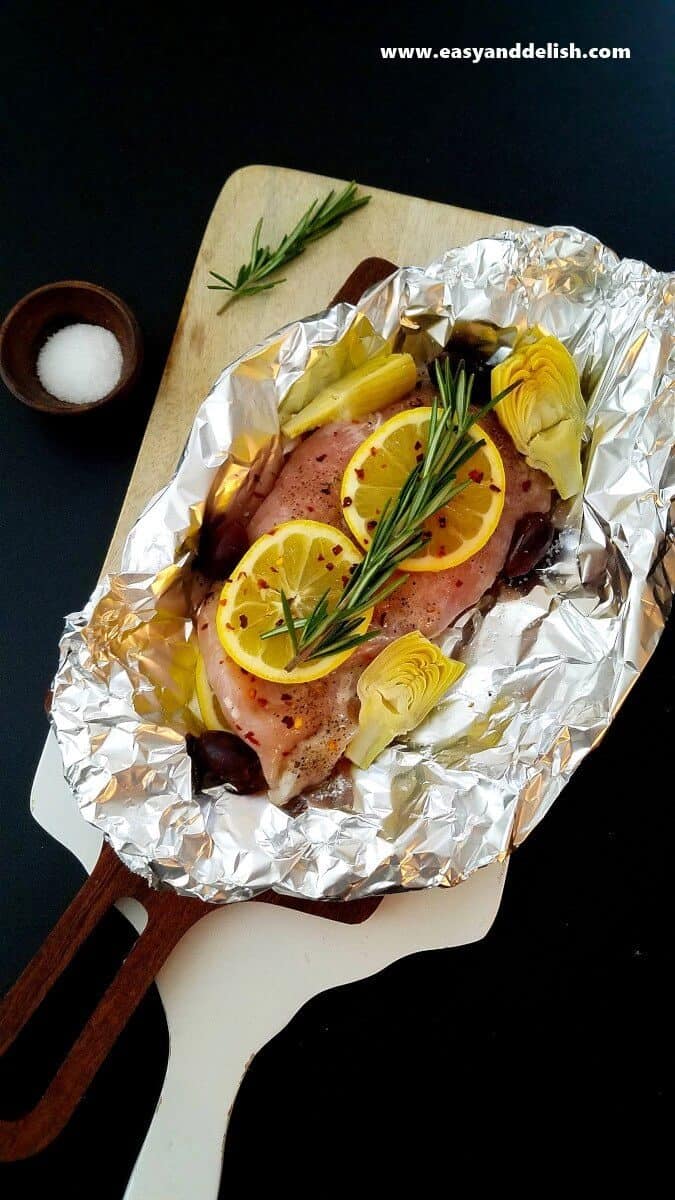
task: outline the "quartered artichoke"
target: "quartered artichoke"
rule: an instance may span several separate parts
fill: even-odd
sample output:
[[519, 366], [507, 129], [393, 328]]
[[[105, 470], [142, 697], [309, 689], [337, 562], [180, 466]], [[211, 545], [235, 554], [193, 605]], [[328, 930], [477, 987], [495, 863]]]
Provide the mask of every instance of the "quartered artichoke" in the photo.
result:
[[495, 407], [498, 418], [529, 465], [548, 474], [562, 498], [566, 499], [580, 492], [583, 484], [580, 455], [586, 408], [581, 392], [578, 372], [572, 355], [559, 340], [537, 326], [525, 332], [516, 342], [513, 353], [493, 369], [491, 379], [493, 397], [513, 383], [519, 384]]
[[409, 732], [420, 724], [465, 669], [463, 664], [446, 658], [439, 649], [418, 631], [400, 637], [388, 645], [361, 674], [356, 688], [361, 702], [358, 731], [345, 751], [348, 758], [361, 768], [368, 767], [393, 739]]

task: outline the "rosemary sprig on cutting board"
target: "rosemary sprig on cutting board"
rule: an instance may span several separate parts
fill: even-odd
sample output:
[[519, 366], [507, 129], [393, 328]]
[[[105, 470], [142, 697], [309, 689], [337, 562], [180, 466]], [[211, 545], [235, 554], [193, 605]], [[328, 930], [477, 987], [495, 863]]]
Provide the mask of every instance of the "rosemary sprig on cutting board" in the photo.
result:
[[282, 279], [268, 280], [269, 276], [302, 254], [308, 245], [325, 236], [340, 225], [344, 218], [367, 204], [372, 197], [357, 195], [358, 185], [352, 181], [338, 194], [332, 189], [321, 202], [314, 200], [290, 233], [286, 234], [274, 249], [260, 244], [263, 217], [258, 221], [253, 234], [250, 259], [239, 268], [234, 281], [212, 270], [208, 273], [219, 282], [206, 285], [211, 290], [222, 290], [231, 293], [228, 302], [241, 297], [251, 296], [271, 289], [286, 281]]
[[387, 502], [365, 555], [350, 576], [334, 608], [329, 612], [326, 591], [307, 617], [293, 618], [288, 598], [281, 594], [284, 623], [262, 635], [265, 639], [287, 632], [295, 654], [285, 669], [290, 671], [303, 662], [353, 649], [378, 634], [379, 630], [358, 631], [365, 614], [401, 586], [409, 576], [397, 572], [398, 566], [425, 545], [431, 535], [423, 527], [425, 521], [446, 505], [467, 486], [468, 481], [457, 482], [457, 472], [485, 442], [469, 437], [469, 429], [513, 389], [511, 385], [474, 414], [470, 409], [474, 376], [468, 376], [462, 363], [454, 376], [448, 359], [435, 364], [438, 393], [432, 402], [427, 446], [423, 458], [410, 473], [396, 499]]

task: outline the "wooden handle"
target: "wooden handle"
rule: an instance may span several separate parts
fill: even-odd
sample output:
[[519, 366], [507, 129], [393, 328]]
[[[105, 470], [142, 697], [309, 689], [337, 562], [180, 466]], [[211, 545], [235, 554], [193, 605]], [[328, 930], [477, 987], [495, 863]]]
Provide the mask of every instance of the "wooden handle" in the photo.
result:
[[[131, 896], [142, 904], [148, 915], [147, 924], [34, 1110], [14, 1121], [0, 1121], [0, 1161], [13, 1161], [31, 1156], [45, 1147], [62, 1131], [116, 1041], [167, 958], [187, 930], [216, 907], [169, 891], [152, 892], [142, 878], [130, 872], [105, 843], [95, 868], [48, 937], [0, 1005], [0, 1055], [9, 1048], [99, 921], [116, 901]], [[349, 924], [359, 924], [368, 918], [379, 904], [379, 899], [355, 901], [351, 904], [306, 902], [267, 892], [258, 898], [262, 901]]]
[[0, 1054], [7, 1050], [98, 922], [117, 900], [130, 896], [142, 903], [148, 914], [147, 924], [36, 1107], [31, 1112], [14, 1121], [0, 1121], [0, 1161], [12, 1161], [33, 1155], [52, 1141], [65, 1126], [99, 1068], [170, 953], [185, 932], [214, 907], [170, 892], [152, 892], [142, 878], [131, 874], [105, 843], [93, 872], [26, 969], [0, 1005]]
[[[39, 1152], [61, 1132], [106, 1057], [174, 947], [188, 929], [216, 906], [179, 896], [173, 891], [152, 892], [143, 879], [129, 871], [105, 843], [95, 868], [49, 936], [0, 1005], [0, 1055], [8, 1049], [101, 919], [116, 901], [129, 897], [139, 900], [149, 915], [147, 924], [36, 1107], [31, 1112], [14, 1121], [0, 1121], [0, 1161], [14, 1161]], [[358, 924], [368, 919], [380, 903], [379, 899], [345, 903], [303, 902], [268, 892], [257, 899], [343, 923]], [[368, 258], [357, 267], [332, 301], [356, 303], [366, 289], [388, 276], [396, 267], [385, 259]]]
[[330, 304], [336, 304], [342, 302], [356, 304], [364, 293], [368, 289], [377, 283], [381, 282], [398, 269], [396, 265], [385, 259], [377, 257], [371, 257], [363, 260], [354, 270], [333, 298]]

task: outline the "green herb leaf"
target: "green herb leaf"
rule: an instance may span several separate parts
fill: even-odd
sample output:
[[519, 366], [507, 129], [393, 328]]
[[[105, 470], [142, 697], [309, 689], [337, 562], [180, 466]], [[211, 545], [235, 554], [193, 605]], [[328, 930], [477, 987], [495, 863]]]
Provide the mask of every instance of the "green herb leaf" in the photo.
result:
[[372, 197], [357, 195], [358, 185], [353, 181], [337, 194], [332, 189], [320, 203], [315, 199], [290, 233], [285, 235], [274, 249], [260, 245], [262, 218], [257, 223], [253, 235], [249, 260], [238, 269], [235, 282], [213, 270], [208, 273], [219, 282], [206, 285], [211, 290], [221, 290], [231, 293], [227, 303], [244, 296], [251, 296], [271, 289], [286, 281], [282, 278], [262, 283], [270, 275], [303, 253], [307, 246], [325, 236], [340, 225], [343, 219], [368, 203]]
[[298, 655], [299, 646], [295, 623], [289, 601], [283, 589], [280, 594], [282, 607], [287, 631], [289, 635], [293, 648], [294, 654]]
[[387, 502], [364, 557], [350, 576], [333, 609], [328, 611], [328, 591], [319, 599], [298, 633], [299, 622], [293, 620], [282, 593], [286, 625], [278, 628], [288, 632], [295, 652], [285, 669], [291, 671], [302, 662], [354, 649], [378, 634], [378, 630], [357, 631], [367, 610], [389, 597], [408, 577], [398, 571], [399, 565], [422, 548], [430, 536], [423, 528], [424, 522], [467, 486], [469, 481], [457, 482], [457, 470], [472, 457], [483, 443], [469, 436], [470, 427], [488, 412], [511, 388], [489, 402], [476, 414], [469, 410], [474, 376], [468, 377], [462, 362], [454, 375], [447, 359], [434, 365], [439, 395], [433, 399], [426, 450], [422, 461], [413, 468], [395, 499]]

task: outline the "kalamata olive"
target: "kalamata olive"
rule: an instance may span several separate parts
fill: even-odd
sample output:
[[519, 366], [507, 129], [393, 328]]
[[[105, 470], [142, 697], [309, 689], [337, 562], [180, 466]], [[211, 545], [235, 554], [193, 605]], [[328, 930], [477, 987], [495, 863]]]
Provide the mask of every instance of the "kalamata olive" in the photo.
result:
[[226, 512], [207, 516], [201, 530], [198, 553], [195, 563], [196, 568], [212, 579], [223, 579], [236, 566], [248, 548], [249, 543], [245, 527], [240, 521], [231, 519]]
[[266, 784], [259, 759], [254, 750], [234, 734], [225, 731], [209, 730], [199, 736], [187, 735], [187, 749], [192, 761], [193, 781], [198, 790], [224, 785], [237, 794], [252, 794], [265, 789]]
[[517, 522], [504, 569], [505, 576], [512, 579], [527, 575], [543, 559], [550, 547], [554, 536], [554, 530], [548, 515], [537, 513], [532, 513], [524, 516]]

